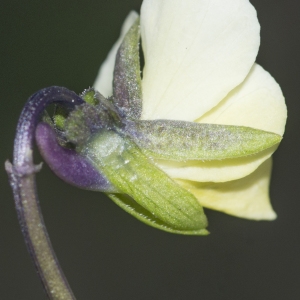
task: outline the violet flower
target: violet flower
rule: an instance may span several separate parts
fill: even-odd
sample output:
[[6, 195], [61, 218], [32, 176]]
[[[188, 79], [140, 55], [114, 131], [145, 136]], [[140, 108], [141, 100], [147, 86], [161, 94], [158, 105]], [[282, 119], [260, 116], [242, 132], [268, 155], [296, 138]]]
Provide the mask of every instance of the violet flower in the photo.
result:
[[[271, 75], [255, 62], [260, 42], [260, 28], [255, 10], [248, 0], [175, 1], [169, 0], [165, 1], [147, 0], [143, 2], [141, 13], [141, 33], [145, 64], [142, 81], [143, 105], [142, 119], [168, 119], [202, 123], [246, 126], [276, 133], [283, 136], [287, 114], [285, 102], [280, 88]], [[221, 211], [236, 216], [256, 220], [272, 220], [277, 217], [270, 204], [269, 189], [271, 170], [271, 156], [278, 145], [252, 155], [237, 158], [207, 159], [187, 159], [183, 161], [173, 158], [155, 160], [159, 167], [192, 193], [204, 207]], [[138, 16], [135, 12], [131, 12], [124, 23], [120, 37], [101, 67], [94, 87], [106, 96], [112, 95], [112, 81], [114, 61], [117, 49], [126, 31]]]
[[[238, 216], [253, 219], [274, 219], [275, 215], [269, 202], [268, 189], [271, 168], [270, 157], [281, 140], [286, 120], [286, 108], [280, 88], [272, 77], [254, 62], [259, 46], [259, 26], [255, 11], [248, 0], [187, 0], [144, 0], [141, 11], [141, 19], [133, 11], [126, 19], [121, 36], [101, 68], [94, 89], [87, 89], [80, 97], [65, 88], [57, 87], [46, 88], [34, 94], [25, 105], [19, 120], [15, 142], [13, 164], [6, 164], [24, 237], [46, 291], [50, 299], [75, 299], [55, 257], [41, 216], [35, 188], [35, 174], [41, 167], [33, 164], [32, 155], [33, 143], [35, 139], [43, 157], [55, 174], [70, 184], [87, 189], [105, 192], [115, 203], [138, 219], [154, 227], [173, 233], [193, 235], [207, 235], [207, 221], [202, 206], [219, 210]], [[141, 79], [139, 49], [140, 31], [145, 63]], [[49, 116], [45, 109], [50, 103], [55, 103], [56, 109], [53, 116]]]

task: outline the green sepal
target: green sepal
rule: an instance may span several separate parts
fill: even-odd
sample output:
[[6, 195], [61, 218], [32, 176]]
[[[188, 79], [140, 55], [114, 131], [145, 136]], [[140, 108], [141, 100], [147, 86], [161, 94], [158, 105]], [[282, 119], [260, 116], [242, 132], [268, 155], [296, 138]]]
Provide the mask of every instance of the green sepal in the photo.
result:
[[137, 203], [137, 202], [127, 195], [123, 194], [117, 194], [107, 193], [107, 196], [116, 204], [127, 212], [145, 224], [164, 231], [176, 234], [189, 235], [207, 235], [210, 233], [206, 229], [194, 230], [186, 230], [188, 231], [181, 230], [177, 230], [173, 228], [168, 224], [157, 218], [143, 207]]
[[278, 144], [282, 138], [280, 135], [274, 133], [243, 126], [208, 124], [181, 121], [165, 120], [140, 120], [130, 123], [127, 129], [130, 133], [136, 143], [146, 155], [158, 159], [163, 159], [179, 161], [194, 160], [218, 160], [231, 158], [235, 158], [252, 155]]
[[[206, 234], [207, 219], [200, 204], [194, 196], [176, 183], [161, 170], [152, 163], [129, 138], [122, 136], [112, 131], [104, 130], [94, 136], [83, 149], [82, 154], [89, 158], [97, 169], [122, 193], [131, 196], [137, 204], [128, 206], [122, 197], [110, 195], [117, 204], [130, 213], [139, 219], [155, 227], [161, 227], [161, 229], [179, 233], [188, 234]], [[147, 213], [140, 213], [138, 209], [142, 207]]]
[[[70, 112], [69, 110], [62, 106], [58, 104], [54, 106], [56, 107], [55, 108], [53, 116], [53, 121], [56, 128], [60, 130], [65, 130], [66, 128], [66, 124], [68, 124], [68, 120]], [[85, 90], [84, 91], [81, 95], [80, 95], [87, 104], [92, 105], [94, 106], [99, 104], [99, 99], [98, 99], [100, 94], [93, 89], [94, 88], [90, 88]]]
[[[101, 95], [92, 88], [91, 88], [84, 90], [84, 91], [81, 95], [85, 102], [91, 105], [98, 105], [99, 103], [99, 96]], [[104, 98], [103, 95], [102, 97]]]
[[67, 109], [62, 106], [58, 104], [56, 105], [55, 106], [54, 114], [53, 116], [53, 120], [54, 124], [57, 129], [63, 130], [65, 126], [65, 121], [68, 116], [69, 113]]
[[86, 141], [90, 136], [91, 135], [89, 127], [86, 123], [87, 118], [87, 114], [84, 109], [91, 107], [87, 104], [82, 104], [84, 105], [77, 106], [69, 115], [64, 122], [64, 134], [68, 142], [73, 144], [77, 146], [76, 147], [80, 148]]
[[112, 99], [115, 105], [123, 115], [125, 117], [131, 119], [139, 119], [142, 111], [142, 94], [140, 70], [139, 45], [140, 34], [139, 21], [139, 17], [137, 19], [124, 37], [123, 41], [118, 50], [115, 63], [113, 85], [113, 97]]

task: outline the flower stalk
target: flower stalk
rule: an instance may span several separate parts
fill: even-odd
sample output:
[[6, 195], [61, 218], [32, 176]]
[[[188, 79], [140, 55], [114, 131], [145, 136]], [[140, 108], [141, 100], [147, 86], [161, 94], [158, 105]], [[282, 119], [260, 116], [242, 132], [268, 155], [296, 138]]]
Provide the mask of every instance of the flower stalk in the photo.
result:
[[66, 278], [63, 273], [53, 249], [45, 226], [38, 199], [35, 180], [35, 173], [41, 169], [41, 165], [34, 165], [33, 160], [32, 153], [35, 129], [40, 117], [46, 106], [52, 103], [62, 103], [67, 106], [72, 106], [80, 104], [84, 101], [74, 93], [62, 88], [52, 87], [38, 92], [29, 99], [22, 112], [19, 120], [14, 148], [13, 166], [8, 160], [5, 165], [13, 191], [18, 218], [27, 248], [31, 256], [45, 291], [49, 298], [55, 300], [70, 300], [75, 298]]

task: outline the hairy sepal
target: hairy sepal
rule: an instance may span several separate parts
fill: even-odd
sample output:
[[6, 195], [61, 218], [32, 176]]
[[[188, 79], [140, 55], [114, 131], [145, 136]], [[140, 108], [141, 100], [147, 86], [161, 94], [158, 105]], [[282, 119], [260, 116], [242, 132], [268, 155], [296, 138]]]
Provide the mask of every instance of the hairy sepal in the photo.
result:
[[140, 33], [139, 22], [139, 18], [138, 18], [127, 33], [117, 53], [114, 71], [113, 88], [113, 101], [122, 116], [128, 119], [139, 119], [142, 112], [142, 95], [141, 82], [140, 69], [139, 46]]
[[[109, 194], [110, 197], [121, 207], [132, 215], [148, 224], [161, 229], [176, 233], [191, 234], [207, 234], [205, 228], [207, 225], [206, 217], [201, 206], [194, 196], [186, 190], [181, 187], [150, 161], [141, 151], [132, 140], [113, 131], [103, 130], [91, 138], [86, 147], [82, 150], [82, 154], [89, 158], [97, 169], [104, 174], [109, 181], [121, 191], [121, 194]], [[123, 194], [130, 196], [134, 201], [129, 201]]]
[[129, 122], [126, 129], [145, 154], [157, 159], [164, 159], [177, 161], [196, 160], [217, 160], [247, 156], [257, 153], [278, 144], [282, 139], [280, 135], [274, 133], [243, 126], [237, 126], [210, 124], [202, 124], [182, 121], [164, 120], [139, 120], [135, 122]]

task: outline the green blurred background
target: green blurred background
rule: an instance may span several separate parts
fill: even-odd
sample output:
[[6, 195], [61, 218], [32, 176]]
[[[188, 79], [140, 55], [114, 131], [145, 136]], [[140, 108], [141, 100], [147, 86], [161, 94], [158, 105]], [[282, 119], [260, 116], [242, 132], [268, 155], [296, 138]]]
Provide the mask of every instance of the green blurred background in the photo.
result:
[[[284, 141], [274, 156], [274, 168], [271, 189], [272, 202], [279, 217], [275, 222], [258, 222], [243, 220], [212, 211], [206, 210], [210, 223], [211, 236], [205, 237], [191, 237], [172, 235], [146, 226], [125, 213], [100, 193], [84, 191], [67, 185], [54, 176], [46, 165], [37, 177], [39, 195], [45, 220], [52, 242], [65, 273], [78, 299], [257, 299], [300, 299], [300, 250], [300, 220], [299, 216], [300, 204], [299, 164], [300, 108], [300, 5], [298, 0], [252, 0], [262, 26], [262, 42], [257, 61], [272, 74], [282, 87], [289, 110], [289, 116]], [[33, 1], [3, 0], [1, 6], [0, 15], [1, 53], [0, 57], [1, 111], [0, 125], [1, 135], [1, 162], [12, 158], [13, 140], [18, 117], [27, 98], [41, 88], [53, 85], [64, 86], [79, 93], [92, 84], [102, 61], [118, 36], [121, 24], [128, 12], [133, 9], [138, 11], [142, 0]], [[13, 199], [5, 171], [1, 167], [0, 238], [0, 299], [25, 300], [46, 299], [26, 250], [14, 210]], [[36, 162], [42, 160], [37, 154]]]

